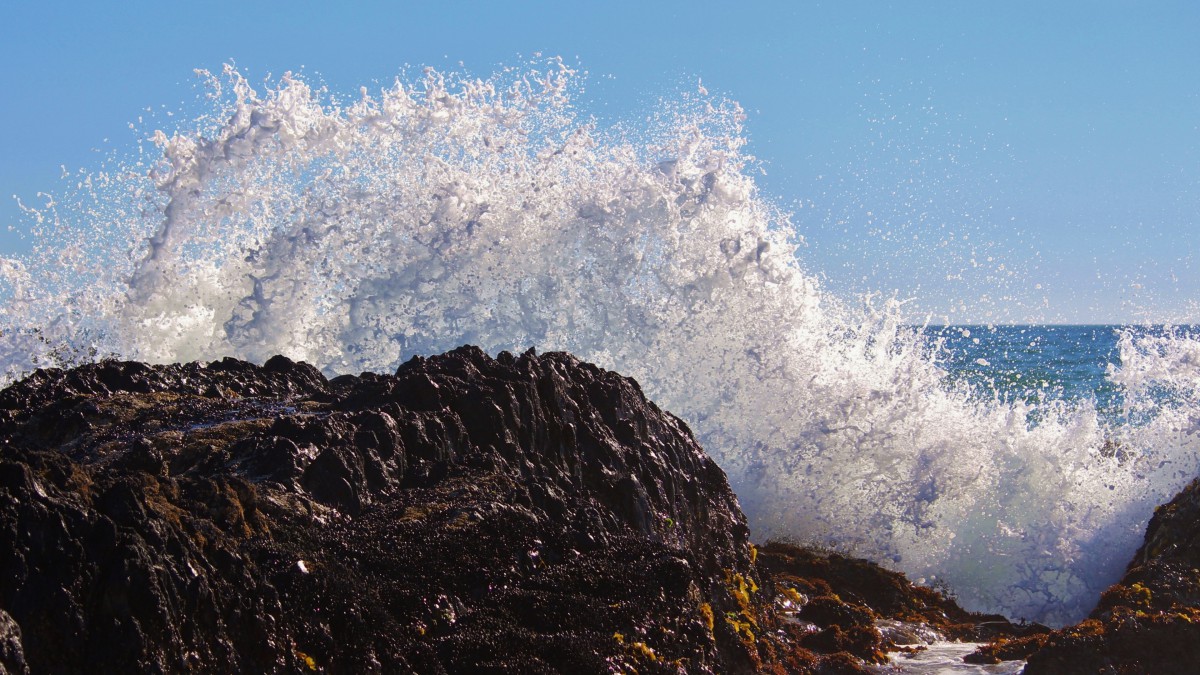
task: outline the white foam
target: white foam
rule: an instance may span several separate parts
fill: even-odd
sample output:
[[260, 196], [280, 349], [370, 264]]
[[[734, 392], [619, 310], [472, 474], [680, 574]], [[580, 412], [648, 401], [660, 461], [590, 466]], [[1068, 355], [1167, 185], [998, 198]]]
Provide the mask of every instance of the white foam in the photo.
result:
[[[340, 105], [290, 75], [258, 92], [233, 69], [213, 80], [213, 109], [191, 128], [156, 134], [143, 159], [91, 174], [43, 210], [38, 244], [30, 257], [0, 260], [6, 302], [0, 310], [0, 365], [7, 377], [93, 351], [158, 362], [237, 356], [261, 362], [276, 352], [314, 363], [328, 373], [390, 370], [409, 357], [473, 343], [488, 349], [562, 349], [637, 378], [651, 397], [689, 422], [731, 477], [759, 539], [780, 536], [842, 547], [952, 588], [969, 607], [1057, 623], [1080, 617], [1133, 554], [1150, 511], [1198, 472], [1195, 406], [1153, 411], [1143, 426], [1108, 429], [1091, 408], [1050, 407], [1031, 430], [1025, 407], [984, 401], [946, 383], [933, 351], [902, 324], [898, 302], [875, 296], [848, 303], [832, 297], [795, 261], [792, 224], [754, 185], [735, 103], [687, 94], [638, 132], [599, 129], [572, 109], [573, 72], [554, 61], [487, 80], [460, 80], [434, 72]], [[1131, 335], [1123, 344], [1130, 363], [1112, 376], [1126, 383], [1183, 377], [1172, 386], [1196, 389], [1195, 372], [1174, 367], [1195, 356], [1196, 341], [1176, 334], [1155, 351]]]

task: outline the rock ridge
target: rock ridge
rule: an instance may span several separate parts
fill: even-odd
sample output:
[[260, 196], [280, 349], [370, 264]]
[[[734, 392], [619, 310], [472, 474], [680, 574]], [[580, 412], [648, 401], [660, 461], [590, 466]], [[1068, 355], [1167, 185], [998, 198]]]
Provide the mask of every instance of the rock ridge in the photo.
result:
[[0, 671], [17, 673], [124, 672], [676, 673], [859, 673], [899, 642], [878, 623], [886, 615], [955, 635], [980, 637], [980, 618], [869, 563], [779, 544], [756, 548], [724, 473], [699, 447], [687, 426], [646, 399], [636, 382], [561, 353], [490, 356], [473, 346], [412, 360], [391, 375], [367, 374], [327, 379], [313, 367], [277, 356], [260, 366], [236, 360], [161, 366], [112, 361], [36, 373], [0, 392]]

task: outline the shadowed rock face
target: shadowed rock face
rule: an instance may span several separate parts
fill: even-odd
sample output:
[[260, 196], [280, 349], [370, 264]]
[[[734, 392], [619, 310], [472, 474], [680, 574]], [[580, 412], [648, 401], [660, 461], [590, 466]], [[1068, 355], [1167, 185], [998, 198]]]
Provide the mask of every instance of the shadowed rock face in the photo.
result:
[[42, 371], [0, 393], [0, 662], [13, 672], [160, 671], [604, 672], [634, 668], [641, 672], [750, 672], [782, 658], [783, 638], [748, 634], [769, 621], [770, 593], [738, 594], [737, 584], [765, 585], [753, 568], [745, 521], [720, 469], [699, 450], [686, 426], [645, 399], [636, 383], [562, 354], [489, 357], [472, 347], [410, 362], [395, 375], [324, 378], [312, 367], [276, 357], [262, 367], [238, 361], [156, 367], [111, 361], [67, 371]]

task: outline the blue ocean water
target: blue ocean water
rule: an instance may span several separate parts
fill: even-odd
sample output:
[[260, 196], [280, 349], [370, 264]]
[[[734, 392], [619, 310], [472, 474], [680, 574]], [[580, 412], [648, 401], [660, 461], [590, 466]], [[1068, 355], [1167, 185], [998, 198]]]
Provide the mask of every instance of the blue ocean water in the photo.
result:
[[1107, 376], [1109, 369], [1119, 365], [1118, 341], [1123, 327], [1112, 325], [976, 325], [926, 327], [925, 332], [930, 338], [941, 342], [941, 362], [953, 381], [965, 381], [981, 392], [991, 392], [1004, 401], [1022, 400], [1035, 405], [1053, 399], [1072, 401], [1093, 398], [1099, 411], [1108, 416], [1119, 414], [1122, 398], [1120, 390]]
[[[1124, 388], [1112, 379], [1111, 372], [1121, 367], [1121, 336], [1136, 338], [1160, 338], [1195, 332], [1195, 327], [1098, 325], [968, 325], [964, 326], [928, 326], [922, 329], [935, 348], [937, 358], [953, 383], [967, 383], [978, 396], [995, 398], [1006, 403], [1023, 402], [1035, 408], [1032, 421], [1036, 422], [1037, 413], [1047, 402], [1060, 401], [1070, 404], [1088, 401], [1093, 403], [1100, 418], [1111, 424], [1138, 422], [1137, 416], [1128, 409]], [[1149, 393], [1158, 406], [1178, 403], [1170, 389], [1161, 388]]]

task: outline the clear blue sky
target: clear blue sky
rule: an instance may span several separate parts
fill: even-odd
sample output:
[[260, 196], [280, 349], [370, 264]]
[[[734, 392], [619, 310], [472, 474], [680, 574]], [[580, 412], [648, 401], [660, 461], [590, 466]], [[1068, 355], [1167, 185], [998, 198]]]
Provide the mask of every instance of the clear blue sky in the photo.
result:
[[1164, 2], [602, 2], [357, 2], [33, 2], [6, 0], [0, 14], [0, 253], [17, 253], [27, 246], [4, 226], [25, 227], [11, 194], [36, 203], [36, 192], [58, 190], [60, 169], [96, 166], [104, 149], [132, 147], [130, 125], [147, 107], [175, 109], [196, 97], [194, 70], [233, 61], [253, 79], [301, 68], [339, 92], [391, 81], [403, 66], [464, 67], [481, 77], [536, 52], [562, 56], [590, 72], [585, 110], [601, 119], [635, 120], [700, 78], [708, 89], [739, 101], [747, 110], [751, 148], [768, 171], [759, 183], [770, 197], [791, 210], [807, 243], [800, 256], [836, 292], [896, 289], [936, 318], [1106, 322], [1163, 318], [1199, 320], [1194, 303], [1200, 299], [1200, 15], [1195, 0]]

